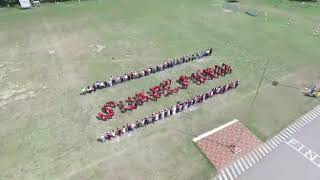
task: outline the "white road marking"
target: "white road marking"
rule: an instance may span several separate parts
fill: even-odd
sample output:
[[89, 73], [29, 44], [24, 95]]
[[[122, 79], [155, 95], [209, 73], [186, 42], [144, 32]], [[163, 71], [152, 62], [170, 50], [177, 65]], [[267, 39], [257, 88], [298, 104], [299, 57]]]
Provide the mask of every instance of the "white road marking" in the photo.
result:
[[261, 149], [260, 146], [258, 149], [260, 153], [261, 153], [263, 157], [266, 155]]
[[234, 164], [235, 168], [238, 173], [238, 175], [241, 175], [241, 171], [240, 171], [238, 166], [236, 162], [234, 162]]
[[251, 154], [250, 152], [248, 155], [247, 155], [253, 164], [257, 163], [256, 162], [252, 155]]
[[256, 154], [258, 155], [261, 160], [263, 157], [257, 149], [255, 149]]
[[308, 123], [309, 125], [310, 120], [309, 122], [310, 119], [303, 119], [300, 121], [303, 125], [304, 124], [305, 127]]
[[285, 131], [281, 131], [280, 134], [285, 137], [287, 138], [291, 137], [289, 136], [288, 135], [283, 132]]
[[233, 165], [230, 166], [230, 167], [233, 177], [236, 178], [238, 176], [236, 172], [233, 167]]
[[219, 180], [223, 180], [222, 176], [221, 175], [220, 173], [218, 176], [218, 178]]
[[311, 122], [311, 118], [306, 115], [302, 117], [301, 120], [302, 121], [308, 124], [309, 122], [310, 120]]
[[[319, 169], [320, 167], [320, 155], [313, 151], [308, 147], [303, 144], [297, 140], [293, 138], [292, 139], [286, 142], [284, 142], [294, 150], [296, 151], [307, 159], [312, 163], [318, 167]], [[318, 161], [316, 160], [317, 158], [319, 159]]]
[[279, 134], [275, 137], [278, 137], [282, 139], [281, 141], [283, 141], [287, 139], [281, 134]]
[[283, 140], [277, 135], [273, 138], [279, 140], [281, 142], [279, 144], [283, 142]]
[[314, 116], [310, 113], [306, 115], [310, 118], [309, 119], [310, 122], [316, 118], [316, 116]]
[[271, 147], [271, 149], [275, 149], [277, 146], [271, 142], [271, 140], [267, 141], [266, 144], [268, 144], [269, 147]]
[[246, 171], [245, 170], [240, 161], [238, 159], [237, 162], [242, 172]]
[[317, 116], [315, 114], [311, 113], [309, 115], [310, 118], [311, 116], [312, 120], [316, 118]]
[[320, 115], [320, 109], [315, 109], [314, 112], [314, 114], [319, 115]]
[[270, 148], [268, 143], [264, 143], [263, 147], [265, 147], [268, 151], [272, 151], [272, 149]]
[[300, 122], [303, 120], [300, 120], [295, 123], [298, 124], [302, 127], [306, 126], [302, 123]]
[[225, 170], [221, 170], [220, 172], [223, 178], [223, 179], [228, 180], [228, 179], [224, 171]]
[[300, 128], [297, 127], [296, 123], [294, 123], [289, 126], [289, 128], [290, 126], [292, 130], [293, 129], [297, 131], [300, 131]]
[[268, 149], [264, 146], [266, 145], [264, 143], [261, 147], [263, 151], [267, 154], [269, 153]]
[[230, 172], [228, 168], [226, 168], [227, 175], [229, 176], [231, 180], [235, 180], [234, 179]]
[[299, 121], [298, 122], [303, 125], [303, 127], [307, 125], [308, 123], [309, 122], [304, 122], [302, 119]]
[[297, 131], [296, 130], [292, 128], [289, 126], [288, 125], [287, 130], [292, 134], [293, 134]]
[[248, 158], [249, 157], [245, 156], [243, 157], [246, 162], [247, 162], [249, 166], [247, 167], [252, 167], [253, 164], [251, 162]]
[[275, 138], [271, 138], [273, 139], [268, 140], [276, 146], [276, 147], [281, 143]]
[[257, 162], [259, 162], [260, 159], [258, 158], [256, 152], [254, 151], [252, 151], [252, 154], [256, 161]]
[[250, 168], [249, 167], [246, 163], [243, 158], [240, 158], [240, 160], [243, 164], [245, 168], [246, 169]]
[[230, 168], [232, 173], [235, 178], [237, 177], [237, 175], [234, 169], [233, 165], [231, 165]]
[[291, 134], [286, 131], [286, 129], [281, 132], [285, 134], [289, 137], [291, 137]]

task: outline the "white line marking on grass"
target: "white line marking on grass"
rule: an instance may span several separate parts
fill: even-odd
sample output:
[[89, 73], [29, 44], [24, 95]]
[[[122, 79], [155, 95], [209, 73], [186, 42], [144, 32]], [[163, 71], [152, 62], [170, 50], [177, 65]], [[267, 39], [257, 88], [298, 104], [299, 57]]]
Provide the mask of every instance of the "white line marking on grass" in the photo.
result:
[[196, 142], [212, 134], [225, 128], [233, 124], [238, 122], [237, 118], [236, 120], [235, 118], [234, 120], [220, 126], [219, 127], [212, 130], [204, 133], [194, 138], [193, 139], [194, 142]]

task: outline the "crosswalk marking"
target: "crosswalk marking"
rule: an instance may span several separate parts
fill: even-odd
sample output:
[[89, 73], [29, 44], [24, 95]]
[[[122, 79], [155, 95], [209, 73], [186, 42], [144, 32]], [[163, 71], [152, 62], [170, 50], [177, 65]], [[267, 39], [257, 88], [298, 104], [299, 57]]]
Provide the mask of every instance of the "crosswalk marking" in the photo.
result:
[[254, 151], [252, 151], [253, 156], [257, 162], [260, 160], [257, 156], [256, 152]]
[[255, 149], [256, 152], [260, 159], [264, 158], [263, 157], [259, 151], [257, 150], [259, 149]]
[[250, 168], [249, 167], [246, 163], [243, 158], [240, 158], [240, 160], [243, 164], [245, 168], [246, 169]]
[[303, 127], [307, 125], [308, 123], [305, 122], [301, 119], [302, 120], [298, 121], [299, 123], [303, 124]]
[[277, 146], [273, 144], [272, 143], [270, 140], [265, 143], [270, 147], [271, 147], [271, 150], [276, 148]]
[[236, 170], [239, 175], [241, 174], [241, 171], [240, 171], [238, 166], [236, 162], [235, 161], [234, 166]]
[[287, 128], [283, 131], [287, 131], [285, 132], [289, 133], [290, 137], [293, 133], [294, 135], [294, 132], [288, 128]]
[[308, 116], [307, 115], [307, 114], [301, 118], [302, 120], [303, 121], [308, 123], [310, 121], [310, 117]]
[[310, 114], [306, 114], [306, 116], [308, 116], [309, 121], [311, 121], [315, 118], [317, 117], [312, 115], [314, 114], [308, 113]]
[[311, 113], [307, 116], [311, 117], [312, 120], [316, 118], [317, 116], [312, 113]]
[[280, 143], [284, 141], [277, 135], [273, 138], [279, 140], [280, 142]]
[[218, 178], [219, 180], [223, 180], [222, 176], [221, 175], [220, 173], [218, 176]]
[[230, 172], [228, 168], [226, 168], [227, 175], [229, 176], [231, 180], [233, 180], [234, 179]]
[[298, 124], [302, 127], [306, 126], [302, 123], [300, 122], [303, 120], [300, 120], [295, 123]]
[[248, 155], [248, 156], [252, 163], [255, 164], [256, 162], [252, 155], [251, 154], [250, 152]]
[[223, 179], [228, 180], [228, 179], [223, 169], [221, 172]]
[[248, 167], [252, 167], [253, 164], [251, 162], [248, 158], [249, 157], [245, 156], [243, 157], [246, 162], [248, 165]]
[[300, 128], [299, 128], [294, 124], [296, 123], [292, 124], [289, 126], [289, 127], [294, 130], [295, 130], [295, 132], [300, 130]]
[[280, 143], [280, 142], [274, 138], [270, 139], [269, 142], [271, 142], [276, 148]]
[[269, 145], [268, 143], [264, 143], [264, 147], [267, 148], [268, 151], [272, 151], [272, 150]]
[[263, 155], [263, 157], [266, 155], [262, 150], [260, 147], [258, 148], [259, 152]]
[[283, 132], [285, 131], [281, 131], [279, 135], [281, 135], [287, 138], [289, 138], [289, 136], [288, 135]]
[[294, 123], [290, 126], [292, 126], [299, 130], [301, 129], [301, 126], [298, 125], [297, 122]]
[[314, 112], [317, 116], [318, 115], [320, 114], [320, 110], [319, 109], [315, 109]]
[[318, 109], [313, 110], [318, 113], [319, 116], [320, 112], [320, 108], [316, 108]]
[[285, 130], [281, 131], [289, 137], [292, 135], [286, 131], [288, 130], [286, 128]]
[[287, 127], [287, 130], [292, 134], [293, 134], [297, 131], [296, 130], [292, 128], [290, 127], [291, 126]]
[[301, 123], [304, 123], [305, 127], [310, 121], [310, 119], [308, 118], [303, 118], [301, 121]]
[[232, 173], [235, 178], [237, 177], [237, 175], [234, 169], [233, 165], [231, 165], [230, 168]]
[[263, 151], [267, 154], [269, 153], [268, 149], [264, 146], [266, 145], [264, 143], [261, 147]]
[[245, 169], [243, 167], [240, 161], [238, 159], [237, 162], [242, 172], [244, 172]]
[[282, 141], [283, 141], [287, 139], [281, 134], [279, 134], [276, 136], [282, 139]]

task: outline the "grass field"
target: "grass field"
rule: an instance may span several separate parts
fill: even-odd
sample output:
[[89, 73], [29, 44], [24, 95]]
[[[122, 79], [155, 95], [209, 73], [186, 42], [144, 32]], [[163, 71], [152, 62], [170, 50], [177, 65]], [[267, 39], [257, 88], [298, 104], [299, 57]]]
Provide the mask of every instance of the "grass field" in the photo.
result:
[[[43, 4], [39, 7], [30, 10], [0, 9], [0, 168], [0, 180], [19, 179], [93, 179], [146, 180], [171, 179], [177, 180], [210, 179], [217, 172], [192, 141], [192, 134], [198, 135], [236, 118], [242, 121], [262, 140], [267, 140], [295, 119], [315, 105], [319, 104], [320, 100], [302, 96], [299, 90], [282, 87], [273, 87], [268, 80], [264, 80], [255, 104], [251, 106], [266, 60], [270, 58], [270, 64], [266, 74], [267, 79], [277, 80], [285, 84], [300, 87], [307, 86], [320, 78], [320, 35], [315, 38], [312, 33], [320, 21], [320, 4], [301, 4], [284, 0], [280, 1], [262, 1], [247, 0], [241, 1], [242, 10], [257, 9], [260, 14], [256, 17], [251, 17], [241, 12], [230, 12], [223, 9], [223, 0], [203, 0], [199, 1], [185, 0], [136, 0], [99, 1], [84, 1], [80, 5], [74, 2], [54, 4]], [[191, 85], [189, 89], [176, 95], [142, 107], [136, 111], [117, 115], [113, 122], [101, 122], [94, 117], [105, 100], [114, 100], [134, 94], [136, 90], [141, 90], [168, 78], [176, 79], [178, 75], [223, 62], [230, 63], [235, 71], [232, 75], [200, 86]], [[145, 116], [217, 85], [235, 79], [242, 80], [239, 89], [224, 95], [216, 97], [193, 110], [168, 119], [157, 124], [136, 132], [131, 136], [109, 144], [97, 143], [96, 138], [104, 131]], [[217, 51], [214, 55], [199, 62], [192, 62], [140, 80], [130, 82], [86, 96], [78, 96], [82, 87], [97, 80], [102, 80], [112, 75], [159, 63], [165, 58], [176, 57], [212, 46]], [[105, 47], [101, 52], [94, 51], [95, 44]], [[265, 22], [264, 11], [268, 11], [268, 18]], [[287, 25], [289, 17], [293, 19], [291, 24]]]

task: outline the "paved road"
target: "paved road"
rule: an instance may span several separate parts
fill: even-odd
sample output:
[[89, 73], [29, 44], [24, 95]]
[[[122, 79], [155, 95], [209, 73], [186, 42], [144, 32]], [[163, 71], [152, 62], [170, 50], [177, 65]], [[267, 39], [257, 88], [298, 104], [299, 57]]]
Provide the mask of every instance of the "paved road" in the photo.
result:
[[238, 177], [237, 180], [320, 180], [320, 115], [317, 118], [305, 127], [301, 129], [301, 131], [296, 133], [292, 136], [288, 138], [267, 156], [262, 160], [251, 168]]

